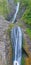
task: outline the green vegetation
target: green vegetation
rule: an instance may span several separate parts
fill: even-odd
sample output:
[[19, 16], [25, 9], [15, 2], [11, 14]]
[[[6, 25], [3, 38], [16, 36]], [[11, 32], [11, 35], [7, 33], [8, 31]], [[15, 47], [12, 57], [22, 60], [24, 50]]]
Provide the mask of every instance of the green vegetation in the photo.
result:
[[[26, 9], [21, 19], [26, 23], [26, 24], [31, 26], [31, 0], [20, 0], [21, 5], [20, 3], [21, 7], [24, 6], [26, 7]], [[16, 2], [19, 0], [14, 0]]]
[[14, 0], [15, 3], [19, 2], [21, 0]]
[[31, 8], [27, 8], [24, 14], [22, 19], [23, 19], [25, 23], [31, 26]]
[[7, 31], [10, 35], [10, 32], [13, 27], [18, 25], [18, 26], [22, 27], [23, 26], [19, 23], [15, 23], [17, 24], [10, 24]]
[[31, 29], [29, 28], [27, 28], [26, 31], [30, 39], [31, 39]]
[[3, 13], [3, 7], [1, 6], [3, 6], [2, 2], [3, 4], [2, 0], [0, 0], [0, 13]]
[[0, 15], [4, 15], [6, 18], [6, 16], [10, 11], [9, 5], [7, 1], [8, 0], [0, 0]]
[[27, 33], [30, 39], [31, 39], [31, 28], [30, 30], [31, 26], [31, 0], [21, 0], [21, 4], [25, 6], [26, 8], [26, 9], [21, 19], [25, 24], [26, 22], [26, 24], [28, 27], [26, 30]]
[[22, 17], [22, 20], [27, 24], [31, 26], [31, 0], [22, 0], [22, 3], [25, 4], [27, 5], [25, 5], [26, 9]]
[[25, 65], [25, 59], [23, 54], [22, 58], [21, 65]]

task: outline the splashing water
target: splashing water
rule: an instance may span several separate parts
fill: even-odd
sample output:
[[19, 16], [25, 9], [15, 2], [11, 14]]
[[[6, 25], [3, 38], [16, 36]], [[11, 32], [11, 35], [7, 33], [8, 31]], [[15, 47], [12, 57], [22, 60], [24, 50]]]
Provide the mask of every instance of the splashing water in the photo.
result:
[[13, 65], [18, 65], [20, 64], [16, 61], [14, 61]]
[[22, 52], [22, 31], [20, 27], [17, 26], [13, 28], [11, 32], [12, 45], [13, 49], [13, 65], [21, 65]]

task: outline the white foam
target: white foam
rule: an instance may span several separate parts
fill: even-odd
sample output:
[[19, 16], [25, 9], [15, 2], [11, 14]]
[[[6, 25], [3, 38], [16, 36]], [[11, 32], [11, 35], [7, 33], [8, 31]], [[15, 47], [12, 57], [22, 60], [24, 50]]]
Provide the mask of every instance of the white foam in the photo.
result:
[[18, 61], [14, 61], [13, 64], [14, 65], [19, 65]]

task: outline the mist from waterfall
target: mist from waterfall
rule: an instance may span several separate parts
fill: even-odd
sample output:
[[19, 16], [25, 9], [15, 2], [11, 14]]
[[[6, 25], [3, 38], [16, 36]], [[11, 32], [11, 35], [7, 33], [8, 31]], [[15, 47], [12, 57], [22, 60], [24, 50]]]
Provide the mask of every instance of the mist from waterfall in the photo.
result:
[[11, 30], [11, 37], [13, 50], [13, 65], [21, 65], [22, 52], [22, 31], [20, 27], [17, 26], [15, 27]]

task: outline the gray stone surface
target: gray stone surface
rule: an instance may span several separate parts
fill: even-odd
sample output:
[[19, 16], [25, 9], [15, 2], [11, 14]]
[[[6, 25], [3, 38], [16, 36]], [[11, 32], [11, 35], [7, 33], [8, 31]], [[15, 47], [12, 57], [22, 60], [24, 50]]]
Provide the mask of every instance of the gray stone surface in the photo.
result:
[[6, 39], [5, 30], [9, 29], [8, 28], [9, 22], [4, 19], [4, 17], [0, 16], [0, 65], [7, 65], [6, 58], [6, 54], [5, 49]]

